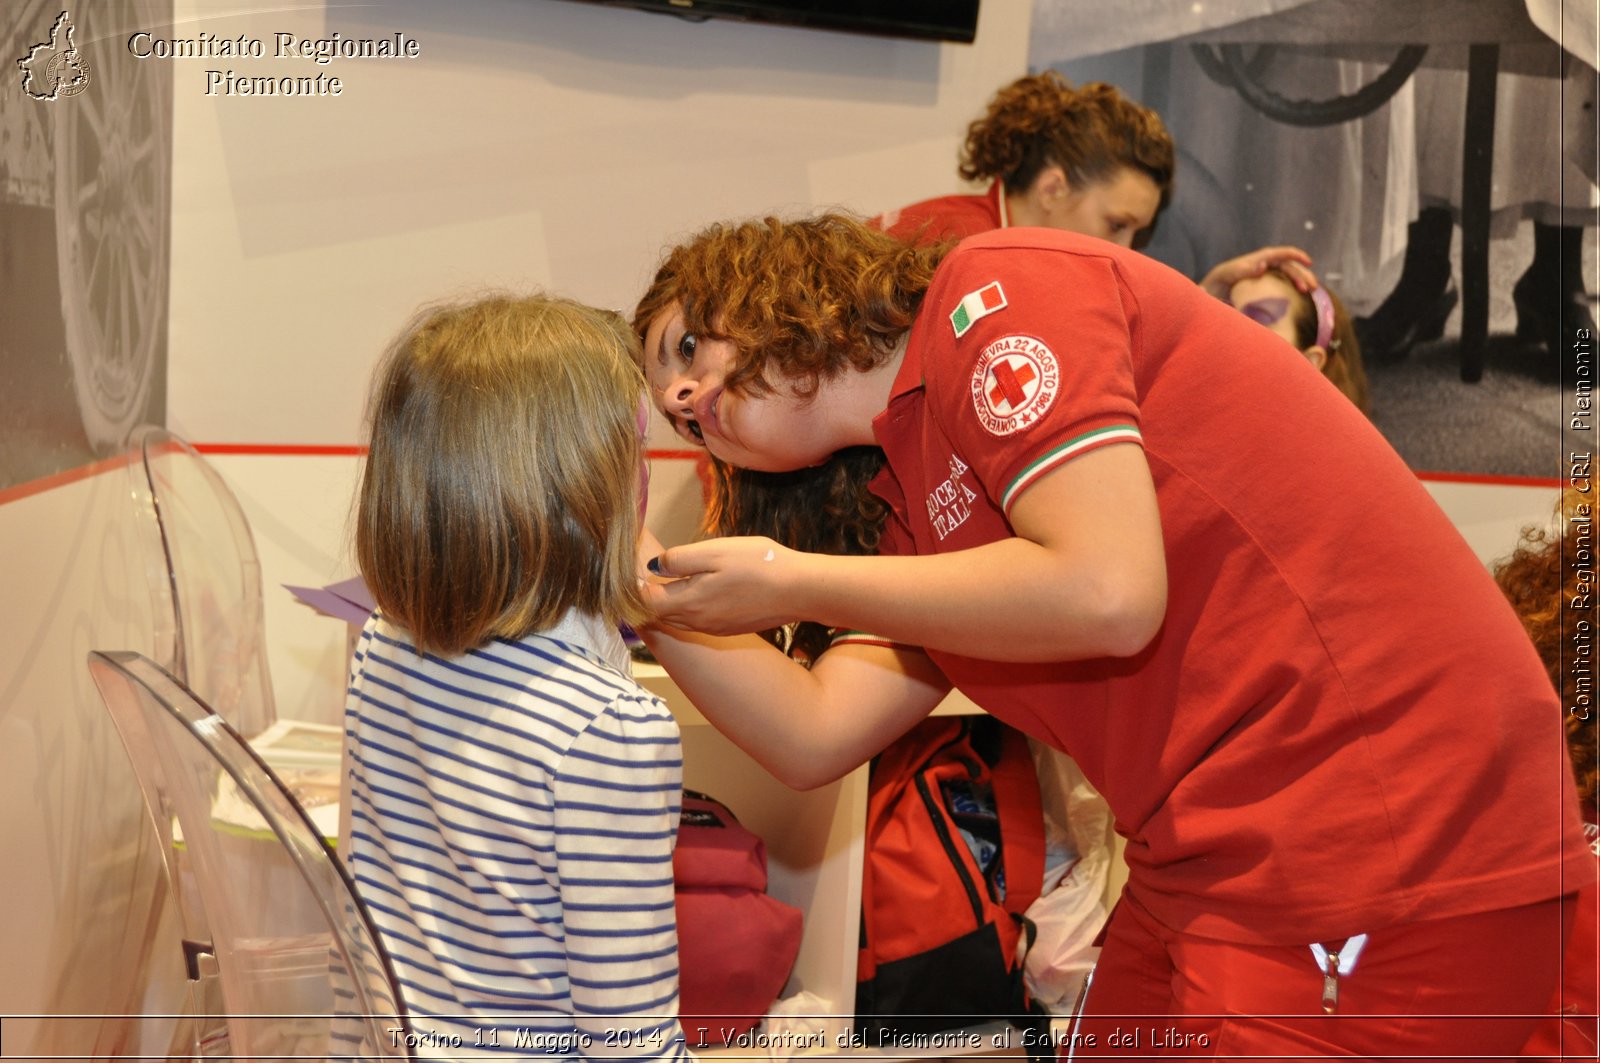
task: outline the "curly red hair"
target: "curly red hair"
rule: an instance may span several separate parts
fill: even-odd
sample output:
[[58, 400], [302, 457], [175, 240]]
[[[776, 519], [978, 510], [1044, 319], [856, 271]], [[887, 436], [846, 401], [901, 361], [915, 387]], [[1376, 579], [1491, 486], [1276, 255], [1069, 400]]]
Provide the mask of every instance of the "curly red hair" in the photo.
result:
[[670, 251], [634, 311], [633, 328], [642, 337], [655, 318], [675, 305], [681, 308], [687, 332], [732, 342], [739, 351], [725, 381], [728, 389], [760, 394], [772, 391], [765, 370], [772, 368], [803, 397], [813, 395], [819, 382], [850, 370], [865, 371], [883, 364], [914, 320], [944, 247], [914, 247], [869, 227], [851, 216], [833, 213], [788, 222], [775, 217], [711, 226]]
[[1569, 488], [1562, 497], [1558, 528], [1532, 527], [1525, 529], [1514, 553], [1495, 567], [1496, 580], [1518, 614], [1538, 650], [1564, 706], [1567, 744], [1581, 798], [1590, 805], [1596, 804], [1600, 783], [1600, 738], [1593, 699], [1592, 674], [1581, 678], [1567, 652], [1575, 627], [1580, 622], [1589, 624], [1591, 632], [1596, 621], [1593, 542], [1594, 501], [1590, 494]]
[[1111, 178], [1124, 166], [1148, 175], [1160, 190], [1163, 207], [1169, 199], [1175, 170], [1175, 147], [1170, 134], [1157, 113], [1127, 98], [1113, 85], [1095, 81], [1076, 88], [1053, 71], [1021, 78], [999, 90], [992, 99], [984, 116], [970, 124], [958, 171], [966, 181], [1000, 179], [1008, 190], [1018, 192], [1028, 189], [1047, 165], [1060, 165], [1073, 185], [1083, 187]]

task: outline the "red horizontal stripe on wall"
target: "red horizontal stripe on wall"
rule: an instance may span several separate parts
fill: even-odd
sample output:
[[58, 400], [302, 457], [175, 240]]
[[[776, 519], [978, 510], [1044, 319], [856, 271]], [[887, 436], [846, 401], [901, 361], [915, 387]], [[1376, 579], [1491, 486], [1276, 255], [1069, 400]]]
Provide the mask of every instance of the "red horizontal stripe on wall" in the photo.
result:
[[[368, 448], [360, 445], [194, 443], [202, 454], [274, 456], [363, 456]], [[73, 468], [6, 488], [0, 488], [0, 506], [8, 503], [98, 475], [121, 466], [129, 459], [120, 455]], [[1565, 484], [1560, 478], [1531, 477], [1431, 471], [1421, 471], [1416, 474], [1423, 481], [1558, 489]], [[696, 448], [653, 448], [646, 451], [649, 460], [698, 460], [707, 452]]]
[[[364, 456], [368, 449], [362, 445], [233, 444], [223, 443], [195, 443], [195, 448], [202, 453], [228, 455], [331, 456]], [[1435, 471], [1420, 471], [1415, 475], [1425, 481], [1534, 487], [1560, 487], [1564, 482], [1556, 478]], [[648, 448], [645, 455], [651, 460], [699, 460], [708, 453], [700, 448]]]
[[194, 443], [195, 449], [203, 454], [270, 456], [364, 456], [368, 448], [363, 445], [323, 445], [265, 444]]
[[[318, 456], [357, 457], [366, 455], [367, 449], [364, 445], [302, 444], [195, 443], [194, 448], [205, 455], [279, 456], [313, 457]], [[129, 459], [124, 454], [72, 468], [0, 489], [0, 506], [12, 502], [102, 474], [122, 466]], [[649, 449], [646, 456], [651, 460], [697, 460], [705, 454], [703, 450], [692, 448]]]
[[[364, 456], [368, 449], [362, 445], [317, 445], [218, 443], [194, 443], [195, 449], [204, 454], [235, 455], [313, 456]], [[702, 450], [690, 448], [648, 449], [645, 455], [652, 460], [696, 460], [706, 453]]]
[[128, 458], [122, 455], [69, 469], [47, 476], [17, 484], [0, 490], [0, 505], [15, 501], [59, 487], [105, 473], [126, 465]]
[[1563, 481], [1557, 478], [1553, 478], [1425, 471], [1415, 474], [1423, 481], [1509, 486], [1558, 488], [1563, 486]]

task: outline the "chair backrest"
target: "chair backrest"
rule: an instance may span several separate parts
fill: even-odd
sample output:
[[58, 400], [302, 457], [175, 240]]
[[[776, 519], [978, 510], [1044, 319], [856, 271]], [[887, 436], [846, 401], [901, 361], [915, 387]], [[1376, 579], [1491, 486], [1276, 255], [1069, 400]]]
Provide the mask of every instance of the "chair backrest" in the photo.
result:
[[90, 652], [89, 671], [130, 756], [157, 833], [171, 839], [170, 870], [179, 891], [201, 906], [210, 941], [185, 943], [191, 978], [202, 978], [214, 962], [227, 1017], [228, 1052], [241, 1059], [412, 1058], [410, 1029], [392, 966], [350, 878], [290, 792], [231, 726], [165, 670], [139, 654]]
[[134, 503], [154, 533], [145, 535], [152, 556], [146, 559], [157, 619], [156, 660], [243, 734], [253, 737], [277, 719], [266, 654], [260, 566], [250, 529], [238, 501], [215, 470], [190, 444], [163, 428], [143, 425], [129, 436], [136, 460], [130, 462]]

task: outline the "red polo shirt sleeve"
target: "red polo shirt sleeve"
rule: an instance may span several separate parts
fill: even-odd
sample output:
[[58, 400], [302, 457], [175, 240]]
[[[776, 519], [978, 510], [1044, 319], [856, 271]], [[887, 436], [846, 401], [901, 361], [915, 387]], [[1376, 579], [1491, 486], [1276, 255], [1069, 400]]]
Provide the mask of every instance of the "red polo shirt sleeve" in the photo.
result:
[[1031, 483], [1064, 463], [1104, 445], [1141, 440], [1132, 346], [1137, 308], [1109, 258], [1088, 249], [1024, 247], [988, 242], [981, 246], [964, 245], [946, 260], [927, 295], [922, 312], [934, 328], [923, 361], [927, 410], [960, 453], [966, 456], [993, 501], [1005, 512]]

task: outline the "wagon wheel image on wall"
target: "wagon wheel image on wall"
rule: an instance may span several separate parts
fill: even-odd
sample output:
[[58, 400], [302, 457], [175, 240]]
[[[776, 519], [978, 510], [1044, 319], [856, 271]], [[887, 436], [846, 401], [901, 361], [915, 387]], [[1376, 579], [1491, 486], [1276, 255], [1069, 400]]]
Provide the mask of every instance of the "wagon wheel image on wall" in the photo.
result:
[[[169, 286], [172, 90], [169, 64], [139, 61], [127, 51], [119, 37], [96, 35], [94, 40], [77, 42], [88, 58], [93, 79], [83, 92], [55, 104], [55, 211], [59, 285], [68, 357], [85, 432], [92, 447], [101, 454], [121, 445], [131, 427], [149, 418], [152, 387], [165, 363]], [[150, 25], [170, 16], [165, 4], [129, 3], [94, 8], [97, 17], [110, 24]]]
[[1391, 63], [1369, 83], [1350, 93], [1328, 99], [1299, 99], [1282, 96], [1267, 87], [1263, 76], [1272, 62], [1274, 50], [1272, 46], [1262, 46], [1249, 56], [1241, 45], [1225, 44], [1218, 46], [1215, 54], [1207, 44], [1191, 45], [1191, 51], [1202, 71], [1221, 87], [1233, 89], [1250, 105], [1268, 117], [1286, 124], [1305, 127], [1332, 125], [1366, 116], [1388, 101], [1412, 75], [1427, 53], [1427, 46], [1413, 45], [1401, 47]]

